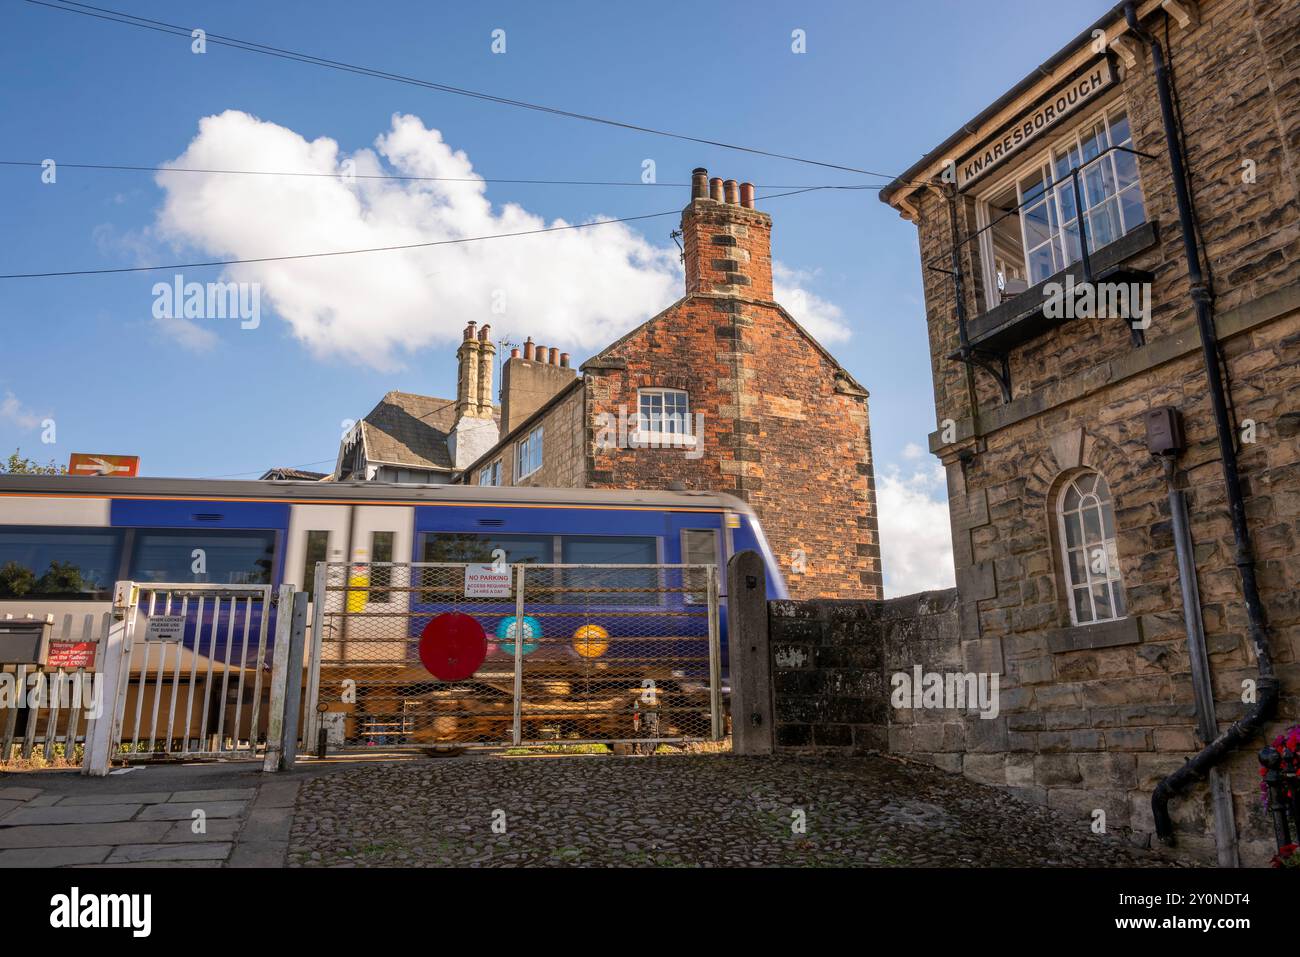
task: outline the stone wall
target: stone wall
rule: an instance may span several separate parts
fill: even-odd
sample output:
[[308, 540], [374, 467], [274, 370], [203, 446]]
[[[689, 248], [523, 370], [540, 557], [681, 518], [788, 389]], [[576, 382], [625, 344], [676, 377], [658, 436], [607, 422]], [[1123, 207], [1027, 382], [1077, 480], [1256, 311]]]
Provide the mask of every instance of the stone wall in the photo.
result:
[[[1049, 659], [1032, 689], [1000, 674], [995, 711], [982, 718], [978, 708], [899, 707], [897, 675], [953, 675], [966, 673], [955, 588], [879, 601], [769, 601], [768, 625], [773, 668], [775, 744], [778, 749], [848, 752], [881, 751], [925, 762], [981, 783], [1000, 786], [1021, 799], [1058, 809], [1091, 828], [1096, 810], [1104, 810], [1106, 829], [1144, 847], [1154, 843], [1149, 801], [1156, 782], [1193, 753], [1191, 687], [1187, 673], [1171, 674], [1172, 644], [1159, 644], [1130, 660], [1124, 649], [1077, 652], [1059, 675]], [[1242, 863], [1260, 865], [1273, 854], [1272, 830], [1259, 801], [1256, 748], [1236, 752], [1229, 761]], [[1209, 799], [1204, 787], [1171, 802], [1179, 848], [1209, 862], [1215, 859]], [[1017, 668], [1034, 659], [1021, 657]]]
[[[499, 456], [501, 463], [501, 486], [580, 488], [586, 486], [586, 463], [584, 443], [584, 388], [575, 386], [561, 398], [500, 445], [496, 454], [483, 460], [466, 477], [466, 484], [477, 485], [480, 476]], [[522, 479], [516, 479], [517, 447], [538, 426], [542, 426], [542, 466]]]

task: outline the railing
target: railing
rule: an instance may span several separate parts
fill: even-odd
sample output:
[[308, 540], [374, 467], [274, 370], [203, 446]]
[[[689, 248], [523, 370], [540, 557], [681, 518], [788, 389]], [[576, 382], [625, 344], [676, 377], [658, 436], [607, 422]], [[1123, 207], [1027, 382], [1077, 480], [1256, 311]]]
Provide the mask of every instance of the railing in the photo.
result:
[[719, 740], [723, 735], [718, 584], [715, 566], [415, 563], [319, 564], [307, 694], [308, 746], [326, 749], [610, 743], [652, 749], [659, 743]]

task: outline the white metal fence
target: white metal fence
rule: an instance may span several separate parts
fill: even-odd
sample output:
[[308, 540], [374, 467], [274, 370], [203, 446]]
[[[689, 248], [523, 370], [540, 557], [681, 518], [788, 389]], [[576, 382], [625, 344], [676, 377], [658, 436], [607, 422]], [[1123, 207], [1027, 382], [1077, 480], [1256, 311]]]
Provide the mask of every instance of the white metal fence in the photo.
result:
[[119, 582], [114, 619], [100, 650], [106, 704], [88, 733], [85, 767], [90, 774], [104, 774], [113, 760], [126, 756], [183, 757], [254, 757], [265, 740], [270, 709], [264, 702], [271, 675], [269, 630], [277, 597], [269, 585], [225, 585]]
[[[0, 712], [0, 764], [11, 762], [15, 757], [28, 762], [38, 753], [46, 764], [59, 760], [76, 762], [89, 720], [94, 718], [102, 702], [102, 682], [96, 686], [95, 657], [105, 645], [111, 622], [111, 614], [75, 616], [68, 613], [54, 629], [53, 642], [63, 646], [59, 658], [89, 662], [90, 667], [53, 664], [44, 666], [8, 665], [3, 668], [8, 698]], [[20, 714], [25, 722], [20, 729]]]
[[318, 564], [307, 688], [305, 746], [314, 749], [322, 736], [330, 749], [357, 749], [551, 743], [622, 743], [649, 750], [662, 743], [721, 739], [723, 733], [718, 582], [716, 565], [627, 565], [408, 563]]

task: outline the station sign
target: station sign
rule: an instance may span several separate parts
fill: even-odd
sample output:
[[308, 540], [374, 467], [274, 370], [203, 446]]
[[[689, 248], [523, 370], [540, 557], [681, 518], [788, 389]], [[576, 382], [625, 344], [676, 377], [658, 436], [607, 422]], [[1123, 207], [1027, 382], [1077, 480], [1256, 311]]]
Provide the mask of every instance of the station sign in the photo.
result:
[[138, 475], [140, 460], [138, 456], [107, 454], [72, 453], [68, 468], [68, 474], [76, 476], [97, 476], [134, 477]]
[[956, 185], [959, 191], [964, 190], [1031, 144], [1041, 141], [1042, 137], [1084, 106], [1095, 101], [1118, 81], [1113, 62], [1108, 56], [1093, 62], [1081, 73], [1028, 107], [1015, 119], [956, 163]]

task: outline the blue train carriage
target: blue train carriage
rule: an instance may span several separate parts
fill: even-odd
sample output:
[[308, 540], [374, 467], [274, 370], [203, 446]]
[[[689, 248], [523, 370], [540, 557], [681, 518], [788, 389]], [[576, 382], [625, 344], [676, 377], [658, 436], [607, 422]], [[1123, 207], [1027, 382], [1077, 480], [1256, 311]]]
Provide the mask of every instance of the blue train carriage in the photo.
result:
[[[311, 591], [317, 563], [395, 562], [434, 563], [504, 560], [511, 565], [563, 563], [587, 568], [539, 570], [525, 582], [527, 612], [517, 624], [513, 600], [467, 604], [446, 581], [368, 581], [346, 595], [351, 613], [322, 646], [322, 685], [343, 672], [365, 673], [406, 701], [438, 684], [415, 658], [419, 633], [432, 617], [454, 609], [472, 614], [490, 636], [489, 656], [474, 677], [480, 690], [500, 692], [501, 674], [512, 673], [515, 637], [524, 640], [526, 699], [539, 710], [534, 731], [566, 700], [587, 701], [651, 681], [665, 694], [698, 687], [707, 674], [707, 620], [698, 613], [699, 581], [667, 581], [672, 571], [615, 567], [718, 562], [747, 547], [764, 555], [772, 597], [785, 597], [784, 582], [752, 511], [733, 497], [711, 493], [157, 479], [0, 476], [0, 616], [100, 614], [110, 608], [115, 582], [186, 582], [210, 586], [277, 586], [283, 581]], [[232, 647], [232, 616], [255, 632], [260, 628], [261, 604], [228, 599], [186, 600], [181, 669], [193, 668], [212, 704], [207, 720], [243, 737], [264, 734], [266, 709], [254, 707], [249, 695], [266, 695], [265, 682], [231, 679], [269, 665], [273, 620], [266, 622], [266, 642], [254, 661], [241, 641]], [[172, 661], [136, 659], [132, 663], [132, 689], [138, 700], [151, 672], [171, 673]], [[578, 733], [614, 735], [620, 728], [588, 722]], [[139, 711], [129, 691], [126, 710], [127, 732]], [[726, 629], [724, 594], [721, 627], [724, 676]], [[348, 738], [365, 734], [352, 718]], [[188, 734], [213, 733], [190, 724]], [[419, 728], [425, 738], [447, 734]], [[669, 652], [668, 638], [683, 642]]]

